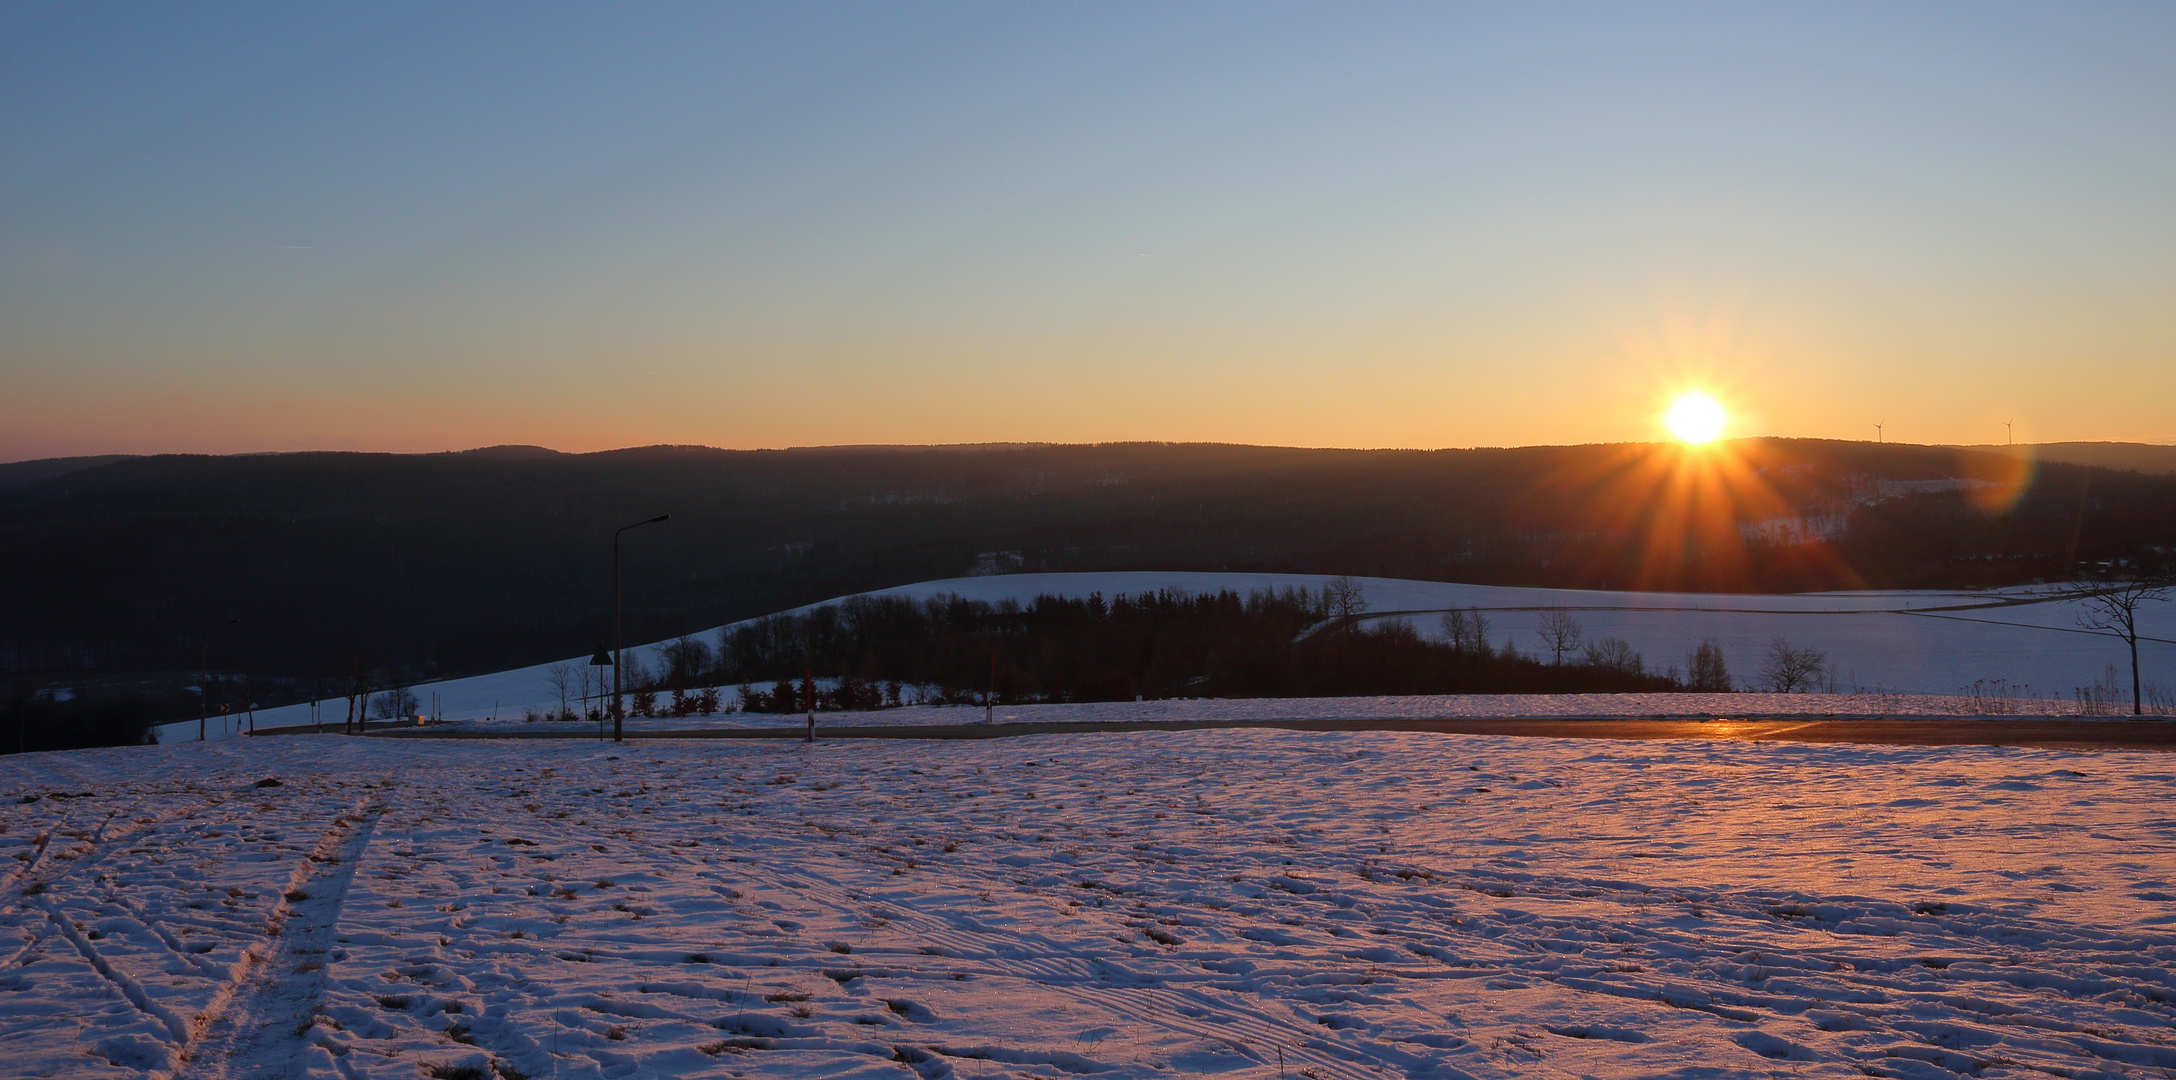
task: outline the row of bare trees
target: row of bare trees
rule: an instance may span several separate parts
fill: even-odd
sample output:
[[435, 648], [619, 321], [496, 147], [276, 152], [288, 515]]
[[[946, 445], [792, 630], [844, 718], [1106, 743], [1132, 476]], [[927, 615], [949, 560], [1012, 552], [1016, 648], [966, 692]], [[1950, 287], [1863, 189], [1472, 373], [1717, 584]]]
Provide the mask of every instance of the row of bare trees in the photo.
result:
[[[1587, 638], [1585, 627], [1569, 608], [1557, 607], [1542, 611], [1535, 631], [1543, 649], [1557, 666], [1576, 654], [1585, 665], [1637, 673], [1644, 671], [1644, 658], [1625, 640], [1615, 637]], [[1777, 693], [1805, 693], [1833, 684], [1833, 670], [1823, 649], [1796, 645], [1778, 635], [1764, 647], [1757, 679], [1747, 688]], [[1681, 680], [1689, 691], [1728, 692], [1735, 689], [1720, 643], [1712, 638], [1702, 640], [1687, 654], [1682, 676], [1673, 668], [1669, 675]], [[1443, 616], [1445, 635], [1456, 645], [1464, 640], [1486, 640], [1488, 622], [1478, 611], [1452, 612]]]
[[389, 721], [409, 718], [417, 714], [418, 700], [412, 689], [416, 679], [410, 670], [400, 667], [381, 669], [374, 667], [367, 656], [358, 654], [350, 657], [344, 673], [336, 680], [337, 695], [345, 698], [346, 711], [343, 721], [343, 733], [359, 732], [369, 717]]

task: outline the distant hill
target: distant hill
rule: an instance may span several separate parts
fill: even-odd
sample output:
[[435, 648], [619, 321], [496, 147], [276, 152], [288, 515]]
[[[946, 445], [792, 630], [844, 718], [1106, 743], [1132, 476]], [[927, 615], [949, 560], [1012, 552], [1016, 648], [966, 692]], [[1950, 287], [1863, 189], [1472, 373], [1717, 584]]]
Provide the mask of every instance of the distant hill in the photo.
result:
[[2125, 442], [2061, 442], [2037, 444], [1962, 446], [1957, 449], [2009, 455], [2041, 461], [2137, 471], [2150, 474], [2176, 473], [2176, 446]]
[[579, 455], [512, 447], [443, 454], [298, 453], [233, 456], [167, 455], [111, 460], [0, 488], [0, 675], [192, 670], [207, 632], [211, 665], [266, 680], [331, 675], [361, 660], [443, 675], [504, 669], [589, 651], [610, 634], [613, 530], [664, 512], [673, 519], [623, 537], [627, 640], [648, 641], [844, 594], [969, 573], [1134, 570], [1338, 573], [1489, 584], [1728, 592], [1999, 585], [2070, 575], [2081, 565], [2176, 547], [2176, 478], [2044, 461], [2028, 471], [2007, 454], [1939, 447], [1816, 440], [1747, 439], [1699, 452], [1655, 443], [1433, 451], [1322, 450], [1204, 444], [1135, 444], [737, 451], [667, 445]]
[[23, 487], [58, 476], [84, 469], [131, 459], [135, 455], [100, 455], [92, 456], [52, 458], [0, 463], [0, 489]]
[[455, 452], [463, 456], [504, 460], [533, 460], [568, 456], [563, 452], [539, 446], [520, 444], [503, 444]]

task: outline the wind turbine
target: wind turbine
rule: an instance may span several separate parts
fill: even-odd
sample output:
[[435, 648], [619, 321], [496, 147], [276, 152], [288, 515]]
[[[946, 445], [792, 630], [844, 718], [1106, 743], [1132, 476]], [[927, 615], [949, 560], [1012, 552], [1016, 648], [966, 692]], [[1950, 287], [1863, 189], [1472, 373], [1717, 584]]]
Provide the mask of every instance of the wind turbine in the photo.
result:
[[1883, 442], [1882, 433], [1884, 423], [1883, 421], [1876, 421], [1874, 424], [1877, 430], [1877, 443]]
[[2014, 446], [2014, 418], [2005, 421], [2007, 444]]

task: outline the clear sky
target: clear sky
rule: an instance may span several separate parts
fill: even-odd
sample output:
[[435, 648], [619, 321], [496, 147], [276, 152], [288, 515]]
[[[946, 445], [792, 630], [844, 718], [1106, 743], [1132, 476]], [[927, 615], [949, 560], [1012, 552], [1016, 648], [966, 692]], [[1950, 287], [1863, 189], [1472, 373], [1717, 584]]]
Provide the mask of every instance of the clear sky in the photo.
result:
[[577, 450], [666, 442], [727, 446], [1162, 439], [1356, 447], [1509, 445], [1653, 438], [1674, 390], [1705, 386], [1731, 409], [1730, 434], [1784, 434], [1932, 442], [2066, 439], [2176, 439], [2176, 4], [965, 5], [6, 4], [0, 7], [0, 459], [111, 452], [460, 448], [513, 441]]

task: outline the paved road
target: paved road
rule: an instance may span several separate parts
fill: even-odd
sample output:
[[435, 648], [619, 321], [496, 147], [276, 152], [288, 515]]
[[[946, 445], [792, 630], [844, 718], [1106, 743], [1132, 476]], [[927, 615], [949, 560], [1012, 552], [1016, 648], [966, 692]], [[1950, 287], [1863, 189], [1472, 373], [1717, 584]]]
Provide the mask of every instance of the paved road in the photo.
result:
[[[2108, 720], [1825, 718], [1780, 718], [1758, 719], [1412, 719], [1252, 721], [1186, 721], [941, 725], [818, 726], [822, 739], [982, 739], [1060, 733], [1260, 727], [1318, 731], [1401, 731], [1554, 738], [1765, 740], [1906, 745], [1996, 745], [2100, 749], [2176, 751], [2176, 723], [2164, 719]], [[595, 738], [595, 733], [552, 726], [553, 730], [452, 732], [405, 728], [368, 732], [371, 737], [453, 739]], [[792, 739], [803, 737], [799, 727], [630, 731], [626, 738]], [[259, 730], [258, 735], [311, 734], [309, 726]]]

